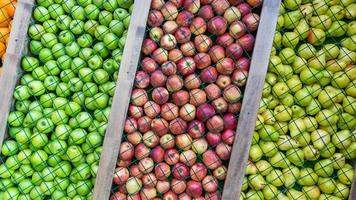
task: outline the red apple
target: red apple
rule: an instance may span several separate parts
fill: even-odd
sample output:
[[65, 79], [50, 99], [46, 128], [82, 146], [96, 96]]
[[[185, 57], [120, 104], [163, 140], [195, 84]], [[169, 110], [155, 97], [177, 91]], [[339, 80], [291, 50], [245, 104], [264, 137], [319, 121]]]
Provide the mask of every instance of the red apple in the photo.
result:
[[149, 84], [150, 79], [149, 74], [142, 70], [139, 71], [138, 70], [135, 76], [135, 79], [134, 86], [138, 88], [142, 88], [140, 89], [146, 88]]
[[166, 192], [163, 196], [163, 200], [178, 200], [178, 198], [176, 194], [172, 191], [170, 191]]
[[177, 42], [175, 38], [172, 34], [165, 34], [165, 36], [164, 34], [160, 40], [160, 46], [165, 49], [168, 50], [174, 49], [176, 46]]
[[205, 195], [205, 199], [214, 200], [221, 200], [221, 195], [219, 191], [211, 193], [206, 193]]
[[233, 84], [234, 84], [238, 86], [245, 86], [247, 81], [248, 73], [246, 70], [242, 70], [238, 69], [236, 70], [235, 70], [231, 77]]
[[189, 122], [195, 119], [196, 113], [196, 109], [194, 105], [190, 104], [186, 104], [184, 105], [180, 108], [179, 113], [180, 118], [181, 118], [187, 122]]
[[130, 176], [137, 177], [137, 178], [141, 178], [143, 175], [141, 171], [139, 169], [138, 165], [131, 165], [130, 168], [129, 173], [130, 171]]
[[172, 3], [170, 2], [168, 2], [164, 4], [161, 10], [160, 10], [165, 20], [175, 20], [178, 14], [178, 10], [176, 6]]
[[173, 49], [169, 51], [169, 56], [168, 54], [169, 61], [172, 61], [176, 63], [177, 62], [182, 58], [183, 58], [183, 56], [182, 52], [178, 49]]
[[237, 126], [237, 120], [235, 116], [231, 113], [226, 113], [228, 114], [225, 114], [223, 118], [224, 122], [224, 130], [229, 129], [235, 130]]
[[179, 134], [181, 135], [177, 135], [175, 139], [176, 139], [176, 146], [181, 149], [184, 150], [189, 150], [191, 147], [192, 143], [192, 139], [190, 135], [186, 134]]
[[214, 146], [215, 146], [219, 143], [221, 142], [221, 135], [220, 133], [216, 133], [208, 132], [207, 136], [206, 137], [209, 145]]
[[240, 69], [244, 70], [249, 71], [250, 64], [250, 60], [248, 58], [242, 57], [238, 59], [236, 65], [237, 69]]
[[234, 23], [232, 22], [237, 21], [241, 19], [241, 14], [237, 7], [233, 6], [229, 7], [229, 8], [225, 10], [224, 14], [224, 18], [226, 19], [229, 24]]
[[199, 76], [202, 81], [206, 83], [211, 83], [215, 82], [218, 76], [218, 73], [215, 67], [210, 66], [206, 68], [205, 68], [200, 72], [200, 76]]
[[171, 187], [172, 191], [176, 194], [180, 194], [184, 192], [185, 191], [187, 186], [185, 181], [184, 180], [180, 180], [173, 178], [171, 182]]
[[205, 5], [201, 7], [198, 13], [198, 16], [202, 17], [205, 20], [210, 20], [213, 16], [214, 18], [214, 13], [212, 7], [209, 5]]
[[176, 22], [171, 20], [172, 21], [168, 21], [164, 22], [163, 27], [162, 25], [163, 31], [167, 34], [174, 34], [178, 28], [178, 26]]
[[173, 3], [175, 6], [180, 7], [183, 5], [183, 0], [169, 0], [169, 2]]
[[158, 87], [154, 89], [153, 89], [152, 93], [152, 97], [153, 101], [154, 101], [158, 104], [161, 105], [167, 102], [169, 98], [169, 92], [163, 87]]
[[218, 45], [214, 45], [214, 47], [213, 45], [209, 51], [209, 53], [211, 60], [215, 63], [219, 61], [219, 60], [225, 58], [225, 50], [222, 46]]
[[152, 0], [151, 3], [151, 9], [160, 10], [164, 4], [165, 3], [164, 0]]
[[206, 102], [207, 101], [206, 98], [206, 94], [203, 90], [199, 89], [195, 89], [191, 90], [189, 94], [190, 98], [190, 104], [195, 105], [193, 106], [198, 106]]
[[190, 167], [194, 164], [195, 164], [197, 157], [197, 156], [195, 152], [191, 150], [186, 150], [188, 151], [183, 151], [180, 155], [180, 162]]
[[208, 147], [208, 143], [206, 139], [205, 141], [205, 138], [198, 138], [200, 139], [195, 139], [192, 144], [192, 148], [194, 152], [200, 155], [207, 151]]
[[158, 115], [159, 115], [160, 111], [160, 106], [156, 103], [153, 101], [148, 101], [144, 106], [144, 111], [146, 115], [147, 116], [153, 119], [154, 118]]
[[178, 196], [179, 200], [192, 200], [192, 198], [186, 193], [182, 193]]
[[176, 18], [176, 21], [179, 27], [190, 26], [191, 23], [194, 17], [194, 15], [190, 12], [186, 10], [184, 10], [180, 12]]
[[262, 4], [262, 0], [247, 0], [247, 3], [252, 7], [256, 7], [261, 5]]
[[245, 15], [242, 19], [242, 20], [246, 25], [247, 29], [251, 32], [256, 31], [258, 27], [260, 18], [256, 13], [249, 13]]
[[216, 99], [212, 102], [212, 104], [217, 112], [224, 113], [227, 111], [228, 107], [228, 103], [226, 101], [223, 97], [220, 97]]
[[171, 172], [170, 166], [168, 164], [164, 163], [160, 162], [162, 163], [158, 163], [155, 168], [155, 174], [158, 180], [168, 180], [166, 179], [170, 176]]
[[191, 25], [190, 24], [190, 29], [191, 33], [195, 35], [199, 35], [205, 33], [205, 32], [207, 29], [207, 25], [205, 21], [202, 17], [198, 17], [194, 18]]
[[227, 86], [231, 84], [231, 80], [230, 76], [224, 75], [219, 75], [217, 80], [216, 83], [221, 89], [223, 89], [227, 87]]
[[157, 192], [155, 188], [148, 188], [147, 187], [143, 188], [140, 192], [140, 196], [141, 200], [150, 200], [154, 199], [157, 195]]
[[221, 95], [221, 90], [216, 84], [212, 83], [208, 85], [204, 88], [205, 93], [207, 94], [207, 98], [210, 100], [214, 100], [220, 97]]
[[161, 69], [163, 73], [167, 76], [171, 75], [176, 74], [177, 68], [176, 69], [176, 64], [172, 61], [167, 61], [165, 62], [161, 65]]
[[155, 50], [152, 54], [152, 58], [159, 64], [161, 64], [168, 60], [168, 51], [162, 48], [159, 48]]
[[[159, 139], [160, 139], [153, 131], [149, 131], [145, 133], [144, 133], [142, 138], [143, 140], [143, 142], [147, 147], [152, 148], [158, 145], [159, 143]], [[152, 150], [151, 153], [152, 155]]]
[[222, 17], [220, 16], [216, 16], [212, 18], [211, 18], [208, 23], [208, 31], [213, 34], [217, 35], [221, 35], [225, 33], [228, 25], [226, 20]]
[[222, 131], [224, 126], [224, 122], [222, 118], [218, 115], [214, 115], [214, 116], [208, 119], [206, 123], [206, 126], [210, 132], [214, 133], [218, 133]]
[[191, 41], [181, 44], [180, 49], [184, 56], [193, 56], [195, 54], [196, 50], [193, 42]]
[[154, 162], [151, 158], [147, 157], [139, 161], [138, 166], [141, 172], [145, 174], [150, 173], [154, 168]]
[[[162, 162], [164, 159], [165, 150], [160, 146], [157, 146], [153, 148], [150, 153], [150, 157], [156, 162]], [[160, 140], [160, 138], [157, 139]]]
[[126, 200], [127, 198], [125, 194], [118, 192], [114, 193], [110, 198], [110, 200]]
[[165, 120], [170, 121], [178, 117], [179, 115], [179, 110], [178, 106], [174, 105], [176, 104], [170, 103], [166, 103], [161, 106], [161, 112], [160, 116], [165, 119]]
[[213, 171], [213, 176], [219, 180], [224, 180], [226, 177], [227, 172], [227, 168], [223, 165], [222, 165], [218, 167]]
[[191, 33], [189, 29], [190, 28], [184, 27], [179, 27], [175, 33], [174, 35], [178, 43], [182, 44], [183, 43], [189, 42], [191, 37]]
[[[180, 76], [176, 75], [170, 75], [167, 79], [166, 83], [166, 87], [169, 92], [175, 92], [181, 90], [184, 85], [183, 79]], [[184, 69], [187, 70], [188, 72], [188, 69]], [[188, 68], [190, 68], [189, 66]], [[178, 65], [179, 67], [179, 64]], [[179, 71], [179, 68], [178, 69]]]
[[189, 94], [188, 92], [184, 90], [179, 90], [181, 91], [178, 91], [172, 94], [172, 99], [174, 104], [178, 106], [181, 106], [189, 102]]
[[146, 147], [143, 143], [141, 143], [137, 145], [134, 150], [134, 154], [136, 158], [140, 160], [149, 156], [150, 154], [150, 150], [151, 152], [150, 148]]
[[211, 6], [212, 4], [213, 9], [218, 15], [222, 15], [225, 11], [227, 9], [230, 7], [230, 3], [226, 0], [213, 0]]
[[147, 92], [143, 89], [135, 89], [132, 91], [131, 98], [131, 103], [136, 106], [142, 106], [148, 101], [148, 97]]
[[157, 50], [158, 45], [151, 39], [150, 38], [146, 38], [143, 42], [142, 48], [142, 52], [146, 55], [150, 55], [156, 48]]
[[219, 36], [216, 40], [216, 44], [220, 45], [226, 48], [226, 47], [234, 42], [234, 40], [231, 35], [227, 33], [223, 33], [225, 34]]
[[192, 180], [197, 181], [202, 181], [206, 175], [207, 173], [207, 169], [204, 164], [200, 163], [197, 163], [193, 165], [190, 169], [190, 176]]
[[150, 173], [146, 174], [144, 174], [142, 178], [141, 178], [143, 186], [146, 188], [152, 188], [156, 187], [157, 181], [157, 179], [155, 175], [156, 174]]
[[201, 121], [202, 121], [206, 120], [214, 115], [215, 115], [215, 110], [213, 106], [207, 103], [205, 103], [201, 105], [197, 108], [197, 119]]
[[187, 183], [187, 187], [186, 191], [189, 196], [193, 197], [197, 197], [201, 196], [203, 191], [202, 184], [200, 182], [194, 181], [190, 181]]
[[159, 136], [161, 136], [167, 133], [168, 131], [168, 122], [162, 118], [155, 118], [157, 119], [153, 119], [151, 123], [151, 130], [157, 134]]
[[128, 179], [129, 177], [129, 170], [127, 168], [121, 167], [119, 167], [115, 169], [115, 171], [113, 181], [115, 184], [120, 185], [124, 184]]
[[189, 123], [187, 128], [188, 132], [188, 133], [191, 137], [195, 139], [195, 138], [199, 138], [203, 136], [205, 132], [205, 127], [204, 123], [201, 123], [203, 122], [197, 120], [193, 120], [193, 121]]
[[237, 43], [246, 51], [251, 51], [253, 49], [254, 45], [255, 38], [254, 37], [252, 34], [245, 34], [245, 35], [238, 39]]
[[143, 116], [143, 108], [138, 106], [133, 106], [135, 105], [130, 104], [128, 110], [128, 115], [133, 118], [137, 120]]
[[135, 193], [137, 194], [130, 194], [132, 195], [128, 194], [127, 196], [127, 200], [141, 200], [140, 193]]
[[244, 52], [242, 47], [238, 44], [237, 43], [233, 43], [228, 46], [227, 45], [226, 51], [226, 55], [234, 60], [234, 61], [238, 61], [238, 59], [242, 56], [243, 52]]
[[145, 72], [150, 73], [154, 72], [158, 67], [158, 65], [155, 60], [151, 59], [153, 58], [145, 57], [142, 61], [142, 68]]
[[238, 103], [230, 103], [228, 106], [228, 112], [233, 113], [238, 113], [241, 109], [241, 102], [236, 102]]
[[127, 134], [135, 132], [137, 129], [137, 122], [134, 118], [130, 117], [129, 117], [125, 120], [124, 131], [124, 132], [129, 133]]
[[160, 11], [156, 10], [152, 10], [149, 12], [148, 19], [148, 25], [152, 27], [156, 27], [161, 25], [164, 19], [162, 13]]
[[214, 177], [210, 175], [206, 176], [202, 181], [203, 188], [206, 192], [210, 193], [215, 192], [218, 190], [218, 180]]
[[128, 134], [127, 137], [128, 142], [129, 142], [134, 145], [136, 145], [142, 142], [142, 136], [140, 132], [136, 131], [135, 132]]
[[246, 14], [250, 13], [252, 9], [251, 8], [249, 5], [250, 4], [244, 3], [242, 3], [237, 6], [237, 7], [239, 10], [241, 14], [241, 16], [245, 16]]
[[206, 166], [208, 168], [212, 170], [213, 170], [219, 167], [222, 163], [220, 159], [217, 154], [213, 151], [211, 150], [206, 151], [203, 155], [203, 162]]
[[243, 22], [239, 21], [234, 21], [230, 26], [229, 30], [229, 34], [235, 39], [237, 39], [243, 36], [246, 32], [246, 26]]
[[134, 151], [134, 146], [131, 144], [127, 142], [122, 142], [120, 146], [119, 155], [120, 155], [120, 159], [125, 160], [123, 161], [127, 160], [131, 160], [133, 157], [135, 152]]
[[157, 192], [161, 193], [162, 194], [163, 194], [169, 191], [170, 187], [170, 183], [169, 182], [164, 180], [164, 181], [159, 180], [156, 185]]
[[230, 58], [224, 58], [220, 60], [217, 63], [216, 68], [219, 73], [225, 75], [230, 75], [234, 70], [235, 66], [234, 61]]
[[227, 160], [230, 158], [231, 152], [231, 148], [232, 150], [231, 146], [228, 145], [224, 143], [220, 143], [216, 146], [215, 150], [216, 154], [223, 160]]
[[199, 53], [194, 56], [194, 60], [198, 69], [203, 69], [207, 67], [211, 64], [211, 60], [210, 56], [206, 53]]
[[173, 120], [169, 123], [169, 129], [174, 135], [178, 135], [184, 133], [187, 127], [187, 123], [182, 119], [178, 117], [179, 118], [177, 118]]
[[189, 175], [189, 167], [182, 163], [177, 163], [177, 165], [176, 163], [172, 169], [172, 171], [173, 177], [179, 180], [184, 180], [189, 177], [190, 173]]
[[165, 149], [169, 149], [174, 147], [175, 145], [175, 139], [173, 135], [169, 134], [167, 134], [163, 135], [160, 139], [160, 145]]
[[166, 83], [167, 77], [165, 76], [161, 70], [157, 70], [153, 72], [150, 77], [150, 84], [154, 87], [161, 87], [165, 85]]
[[119, 167], [125, 167], [125, 168], [130, 166], [131, 162], [131, 160], [118, 160], [117, 165]]
[[226, 101], [230, 103], [235, 103], [239, 101], [241, 97], [241, 93], [240, 89], [235, 85], [231, 84], [229, 85], [224, 89], [223, 96]]
[[184, 81], [184, 86], [188, 89], [190, 90], [199, 88], [200, 87], [202, 83], [199, 77], [195, 74], [191, 74], [187, 76], [186, 77]]
[[228, 0], [230, 4], [235, 6], [243, 2], [245, 0]]
[[166, 164], [167, 163], [169, 165], [174, 165], [179, 162], [179, 152], [178, 154], [177, 150], [173, 149], [168, 149], [165, 154], [164, 159]]
[[198, 52], [203, 53], [209, 52], [208, 51], [212, 45], [212, 41], [210, 37], [206, 36], [207, 35], [200, 34], [195, 37], [194, 42], [195, 48], [196, 48]]
[[164, 32], [162, 28], [158, 27], [154, 27], [152, 28], [151, 28], [149, 32], [149, 36], [154, 42], [159, 43], [160, 39], [164, 34]]
[[183, 4], [184, 9], [194, 14], [194, 13], [198, 12], [198, 11], [200, 7], [200, 0], [185, 0]]

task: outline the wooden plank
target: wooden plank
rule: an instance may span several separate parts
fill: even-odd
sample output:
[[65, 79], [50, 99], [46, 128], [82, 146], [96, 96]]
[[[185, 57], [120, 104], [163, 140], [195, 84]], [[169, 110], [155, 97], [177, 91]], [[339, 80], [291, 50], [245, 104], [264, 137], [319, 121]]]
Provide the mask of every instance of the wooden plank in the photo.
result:
[[348, 200], [355, 200], [356, 198], [356, 161], [355, 159], [353, 163], [354, 169], [354, 175], [350, 191], [350, 194]]
[[112, 181], [117, 160], [125, 122], [135, 75], [139, 61], [142, 43], [145, 35], [146, 23], [151, 1], [147, 0], [145, 1], [136, 1], [134, 7], [128, 32], [123, 57], [120, 68], [118, 80], [110, 113], [108, 125], [104, 141], [102, 154], [100, 159], [99, 168], [94, 189], [93, 198], [95, 200], [102, 200], [109, 199], [111, 191]]
[[259, 107], [262, 94], [263, 86], [268, 67], [269, 59], [279, 12], [279, 8], [281, 0], [265, 0], [263, 4], [259, 28], [257, 33], [255, 45], [251, 62], [250, 70], [240, 114], [236, 135], [228, 168], [227, 177], [224, 186], [222, 199], [231, 200], [236, 199], [240, 199], [240, 193], [242, 185], [250, 147], [253, 133], [257, 116], [257, 111]]
[[13, 102], [13, 97], [12, 95], [15, 87], [22, 73], [22, 70], [20, 65], [21, 59], [23, 52], [26, 47], [27, 30], [31, 20], [32, 8], [34, 0], [21, 0], [23, 1], [18, 1], [11, 31], [8, 45], [6, 53], [5, 60], [3, 67], [3, 73], [0, 77], [1, 98], [0, 109], [0, 146], [2, 145], [3, 141], [7, 136], [7, 118]]

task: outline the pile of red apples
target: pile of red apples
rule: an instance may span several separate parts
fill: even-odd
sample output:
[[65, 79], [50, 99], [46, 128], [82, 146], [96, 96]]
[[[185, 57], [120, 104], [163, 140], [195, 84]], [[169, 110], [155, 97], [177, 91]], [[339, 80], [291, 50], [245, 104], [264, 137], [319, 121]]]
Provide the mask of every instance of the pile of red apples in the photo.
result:
[[152, 0], [151, 8], [148, 18], [148, 31], [142, 47], [142, 58], [140, 67], [135, 76], [134, 87], [132, 94], [124, 129], [124, 139], [120, 147], [119, 159], [115, 173], [113, 183], [114, 193], [110, 200], [133, 199], [154, 199], [173, 200], [180, 199], [184, 200], [197, 199], [221, 199], [221, 190], [227, 171], [227, 166], [234, 140], [238, 114], [240, 110], [243, 90], [247, 79], [250, 62], [246, 57], [253, 48], [254, 44], [254, 34], [258, 27], [259, 21], [259, 15], [252, 12], [253, 8], [259, 7], [263, 0]]

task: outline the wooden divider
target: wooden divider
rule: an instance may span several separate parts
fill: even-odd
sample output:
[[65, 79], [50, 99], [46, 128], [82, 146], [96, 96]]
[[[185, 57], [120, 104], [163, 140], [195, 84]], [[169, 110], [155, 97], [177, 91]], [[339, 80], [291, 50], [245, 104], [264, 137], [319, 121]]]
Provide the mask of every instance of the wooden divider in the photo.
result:
[[99, 165], [99, 169], [96, 180], [93, 197], [94, 200], [105, 200], [109, 199], [111, 190], [113, 176], [118, 157], [119, 149], [122, 137], [124, 125], [130, 100], [131, 92], [133, 85], [135, 76], [139, 61], [142, 43], [145, 35], [146, 23], [150, 6], [151, 0], [136, 0], [135, 2], [127, 37], [116, 88], [111, 109], [107, 128], [103, 145], [103, 149]]
[[[355, 159], [353, 163], [354, 169], [354, 175], [350, 191], [350, 194], [348, 200], [355, 200], [356, 198], [356, 161]], [[352, 132], [355, 134], [356, 134], [356, 131]]]
[[3, 73], [0, 77], [0, 91], [1, 95], [0, 108], [0, 146], [2, 146], [3, 141], [7, 136], [7, 118], [13, 103], [13, 92], [16, 85], [19, 79], [22, 74], [21, 64], [21, 58], [23, 54], [27, 49], [26, 47], [27, 43], [26, 41], [27, 37], [27, 30], [29, 26], [31, 18], [33, 3], [34, 5], [34, 0], [19, 0], [17, 3], [15, 14], [11, 31], [9, 41], [6, 52], [5, 61], [3, 67]]
[[264, 82], [268, 67], [269, 60], [277, 22], [281, 0], [265, 0], [263, 4], [259, 27], [257, 34], [251, 62], [250, 69], [245, 91], [237, 129], [228, 168], [226, 180], [224, 186], [222, 199], [231, 200], [235, 199], [239, 200], [244, 176], [253, 134], [257, 117], [257, 113], [260, 103]]

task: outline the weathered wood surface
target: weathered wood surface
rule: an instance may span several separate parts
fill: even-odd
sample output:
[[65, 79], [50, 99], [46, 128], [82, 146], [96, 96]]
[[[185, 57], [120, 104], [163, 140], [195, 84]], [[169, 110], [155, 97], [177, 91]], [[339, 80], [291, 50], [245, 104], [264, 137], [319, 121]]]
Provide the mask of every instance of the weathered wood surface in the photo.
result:
[[353, 163], [354, 169], [354, 175], [351, 187], [349, 198], [348, 200], [355, 200], [356, 198], [356, 161], [355, 159]]
[[251, 142], [257, 116], [257, 111], [259, 107], [262, 94], [263, 86], [268, 67], [269, 60], [279, 11], [279, 8], [281, 0], [265, 0], [263, 4], [259, 28], [257, 33], [255, 46], [254, 49], [247, 83], [241, 110], [236, 135], [228, 168], [227, 177], [224, 186], [222, 199], [227, 200], [240, 199], [240, 192], [245, 174], [245, 170], [251, 144]]
[[3, 141], [7, 136], [7, 119], [8, 115], [13, 103], [13, 97], [12, 95], [15, 87], [22, 73], [22, 70], [20, 65], [21, 61], [21, 57], [26, 50], [27, 40], [27, 30], [30, 23], [32, 11], [34, 0], [19, 0], [17, 4], [16, 10], [10, 35], [9, 42], [7, 47], [5, 61], [3, 67], [3, 73], [0, 77], [0, 88], [1, 92], [0, 109], [0, 147]]
[[113, 176], [118, 157], [120, 143], [121, 143], [125, 120], [130, 100], [131, 92], [133, 87], [134, 79], [137, 68], [139, 62], [141, 46], [145, 35], [146, 23], [150, 6], [151, 0], [140, 1], [136, 0], [134, 7], [128, 32], [123, 57], [120, 68], [118, 80], [114, 96], [103, 146], [103, 149], [100, 161], [93, 197], [94, 200], [104, 200], [109, 199], [111, 190]]

